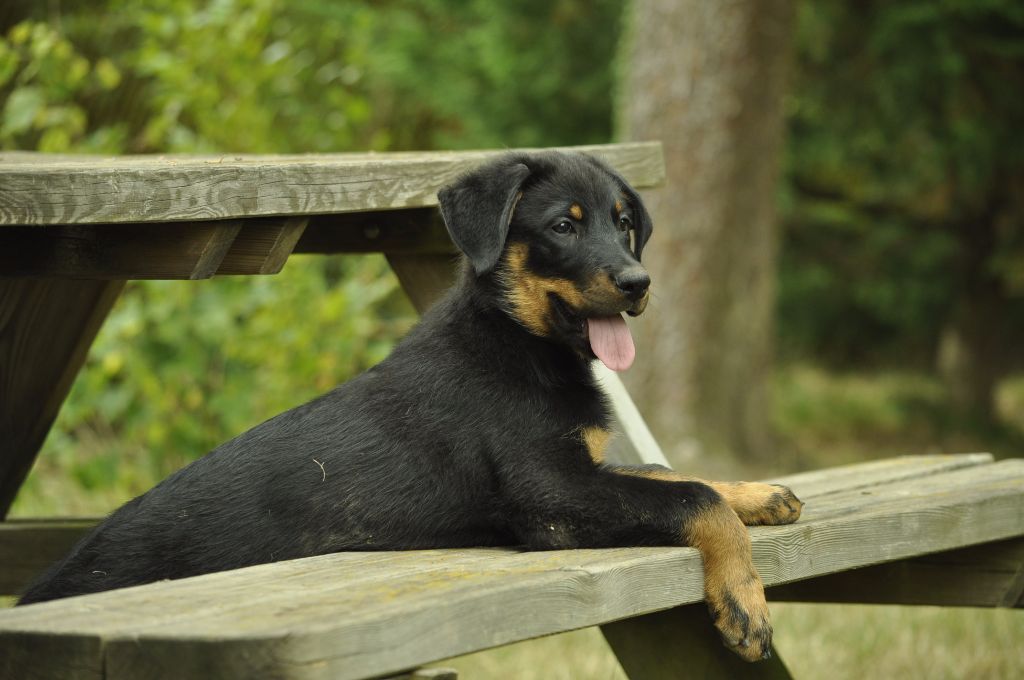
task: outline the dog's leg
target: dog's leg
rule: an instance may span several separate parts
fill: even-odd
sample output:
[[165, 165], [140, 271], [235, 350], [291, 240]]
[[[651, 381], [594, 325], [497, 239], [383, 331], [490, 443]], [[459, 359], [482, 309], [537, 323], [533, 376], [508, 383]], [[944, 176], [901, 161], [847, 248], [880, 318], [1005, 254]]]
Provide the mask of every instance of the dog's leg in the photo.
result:
[[646, 465], [642, 466], [608, 466], [614, 473], [670, 481], [694, 481], [706, 484], [718, 492], [746, 526], [794, 524], [799, 518], [804, 505], [789, 488], [784, 486], [755, 482], [713, 482], [686, 476], [659, 465]]
[[772, 630], [762, 582], [753, 564], [749, 534], [736, 514], [725, 502], [719, 502], [696, 514], [684, 527], [686, 542], [700, 551], [703, 560], [705, 576], [705, 597], [712, 620], [727, 647], [748, 661], [756, 661], [770, 656]]
[[614, 473], [597, 467], [592, 474], [572, 476], [550, 475], [543, 479], [517, 480], [517, 498], [510, 499], [517, 510], [513, 519], [514, 532], [529, 548], [540, 549], [634, 545], [684, 545], [698, 548], [704, 561], [706, 599], [713, 620], [727, 646], [747, 661], [758, 661], [769, 653], [772, 632], [763, 587], [752, 561], [750, 540], [746, 528], [720, 494], [701, 482], [665, 480]]

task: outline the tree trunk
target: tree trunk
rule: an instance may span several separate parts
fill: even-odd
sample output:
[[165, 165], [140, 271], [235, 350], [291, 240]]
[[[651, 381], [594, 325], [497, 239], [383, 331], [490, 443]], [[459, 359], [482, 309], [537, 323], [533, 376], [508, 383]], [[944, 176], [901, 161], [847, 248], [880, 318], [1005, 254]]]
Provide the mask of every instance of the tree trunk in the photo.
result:
[[995, 391], [998, 383], [1008, 370], [1007, 362], [1006, 315], [1009, 307], [1005, 282], [992, 264], [998, 250], [998, 232], [1010, 230], [1009, 224], [999, 225], [1000, 220], [1008, 221], [1011, 216], [1002, 214], [1002, 201], [991, 197], [988, 209], [972, 219], [965, 219], [950, 230], [958, 235], [958, 244], [955, 276], [958, 280], [956, 301], [939, 343], [938, 366], [951, 406], [956, 414], [979, 424], [995, 423]]
[[770, 391], [777, 250], [777, 190], [784, 129], [782, 101], [787, 82], [794, 14], [789, 0], [633, 0], [627, 36], [621, 124], [624, 137], [635, 140], [657, 139], [664, 143], [667, 185], [646, 196], [655, 222], [654, 239], [644, 258], [653, 278], [653, 299], [648, 312], [635, 323], [639, 361], [625, 378], [669, 456], [681, 464], [696, 451], [727, 452], [764, 461], [773, 456]]

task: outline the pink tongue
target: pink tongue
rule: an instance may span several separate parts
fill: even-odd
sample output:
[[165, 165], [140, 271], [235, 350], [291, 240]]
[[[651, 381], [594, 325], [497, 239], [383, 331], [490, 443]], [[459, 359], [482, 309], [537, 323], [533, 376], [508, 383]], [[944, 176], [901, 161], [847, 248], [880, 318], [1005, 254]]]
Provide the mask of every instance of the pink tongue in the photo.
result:
[[635, 347], [629, 330], [621, 315], [606, 317], [597, 317], [588, 319], [590, 345], [593, 352], [608, 368], [614, 371], [624, 371], [630, 367], [635, 357]]

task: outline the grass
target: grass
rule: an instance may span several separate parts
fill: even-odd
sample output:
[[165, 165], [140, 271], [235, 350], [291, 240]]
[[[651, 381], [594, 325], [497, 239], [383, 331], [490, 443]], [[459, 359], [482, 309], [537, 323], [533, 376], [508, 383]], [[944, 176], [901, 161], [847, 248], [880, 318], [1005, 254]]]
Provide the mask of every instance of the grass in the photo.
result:
[[[776, 377], [774, 420], [782, 441], [779, 463], [770, 469], [731, 462], [702, 462], [698, 467], [713, 467], [731, 476], [752, 478], [789, 470], [816, 468], [907, 453], [990, 451], [1000, 457], [1024, 456], [1024, 375], [1003, 382], [997, 396], [999, 423], [982, 427], [950, 416], [938, 383], [927, 375], [895, 372], [838, 376], [806, 364], [782, 368]], [[778, 651], [795, 677], [837, 680], [867, 677], [936, 678], [1024, 678], [1024, 612], [917, 607], [790, 604], [772, 604]], [[75, 457], [42, 454], [14, 507], [14, 516], [104, 514], [157, 481], [159, 465], [125, 465], [124, 460], [140, 461], [146, 456], [108, 435], [87, 432], [77, 441]], [[587, 629], [481, 652], [438, 664], [457, 668], [464, 678], [617, 680], [626, 677], [597, 629]]]
[[780, 462], [789, 469], [818, 468], [871, 459], [910, 454], [989, 451], [999, 457], [1024, 456], [1024, 376], [1015, 376], [1000, 384], [996, 397], [997, 422], [982, 424], [955, 417], [947, 405], [941, 384], [931, 375], [892, 371], [862, 374], [834, 374], [813, 366], [798, 364], [779, 370], [774, 387], [774, 424], [781, 437]]

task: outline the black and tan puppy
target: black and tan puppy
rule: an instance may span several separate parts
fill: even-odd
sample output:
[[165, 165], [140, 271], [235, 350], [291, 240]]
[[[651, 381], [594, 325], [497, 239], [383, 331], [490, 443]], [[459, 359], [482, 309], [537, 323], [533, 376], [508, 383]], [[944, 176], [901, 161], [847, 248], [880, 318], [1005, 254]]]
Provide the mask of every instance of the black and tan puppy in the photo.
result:
[[328, 552], [519, 544], [534, 549], [643, 545], [691, 545], [704, 555], [707, 601], [725, 642], [747, 660], [766, 655], [772, 635], [762, 585], [751, 561], [749, 537], [743, 525], [795, 522], [802, 505], [787, 489], [760, 484], [708, 484], [655, 467], [620, 467], [604, 464], [602, 450], [609, 437], [609, 409], [590, 372], [595, 358], [620, 371], [633, 361], [634, 347], [621, 313], [640, 314], [648, 302], [649, 278], [639, 258], [651, 234], [651, 221], [636, 193], [606, 165], [585, 155], [503, 155], [439, 192], [442, 213], [452, 237], [468, 260], [460, 280], [381, 364], [318, 399], [280, 415], [231, 440], [117, 510], [26, 592], [22, 604]]

